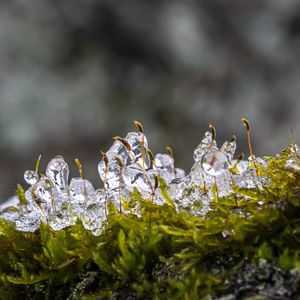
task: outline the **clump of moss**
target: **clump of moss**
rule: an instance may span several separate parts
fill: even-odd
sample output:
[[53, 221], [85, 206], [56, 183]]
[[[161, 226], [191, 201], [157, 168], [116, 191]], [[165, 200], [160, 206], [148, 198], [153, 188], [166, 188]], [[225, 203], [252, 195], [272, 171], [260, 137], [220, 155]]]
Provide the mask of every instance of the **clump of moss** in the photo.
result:
[[[211, 299], [230, 294], [243, 300], [250, 296], [260, 296], [254, 299], [269, 299], [267, 294], [258, 289], [244, 294], [235, 294], [234, 287], [241, 287], [250, 277], [237, 275], [248, 272], [252, 265], [259, 274], [259, 265], [262, 261], [275, 266], [287, 281], [282, 286], [290, 291], [287, 297], [293, 297], [299, 292], [290, 274], [296, 274], [300, 266], [300, 169], [292, 166], [289, 163], [295, 144], [275, 157], [266, 157], [267, 167], [256, 169], [262, 175], [266, 175], [271, 182], [262, 189], [234, 188], [236, 194], [223, 198], [219, 198], [212, 205], [212, 210], [204, 217], [192, 215], [183, 210], [177, 211], [167, 193], [166, 186], [161, 183], [162, 194], [166, 199], [166, 204], [158, 206], [149, 199], [143, 199], [137, 191], [132, 193], [128, 205], [133, 208], [139, 206], [140, 216], [120, 213], [112, 204], [109, 208], [108, 218], [101, 235], [97, 237], [83, 227], [79, 220], [75, 225], [55, 232], [46, 224], [41, 224], [40, 229], [34, 233], [19, 232], [7, 221], [0, 219], [0, 299], [157, 299]], [[299, 157], [295, 157], [293, 162], [299, 165]], [[238, 284], [233, 280], [239, 278]]]

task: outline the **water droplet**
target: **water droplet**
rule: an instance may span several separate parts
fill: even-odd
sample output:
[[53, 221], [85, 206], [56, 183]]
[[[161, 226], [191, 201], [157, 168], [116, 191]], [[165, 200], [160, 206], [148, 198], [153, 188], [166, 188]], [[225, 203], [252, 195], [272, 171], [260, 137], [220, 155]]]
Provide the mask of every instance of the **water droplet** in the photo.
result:
[[24, 173], [24, 178], [27, 184], [28, 183], [29, 185], [33, 185], [37, 183], [39, 179], [39, 176], [37, 172], [36, 171], [28, 170]]
[[51, 160], [47, 167], [46, 172], [47, 177], [51, 180], [54, 186], [58, 191], [62, 191], [66, 190], [68, 184], [69, 170], [68, 164], [65, 161], [61, 156], [57, 156], [57, 157]]
[[221, 174], [228, 169], [228, 159], [226, 155], [217, 149], [218, 148], [212, 147], [214, 148], [211, 148], [206, 152], [202, 158], [201, 163], [201, 165], [204, 171], [209, 175], [213, 176], [217, 176]]

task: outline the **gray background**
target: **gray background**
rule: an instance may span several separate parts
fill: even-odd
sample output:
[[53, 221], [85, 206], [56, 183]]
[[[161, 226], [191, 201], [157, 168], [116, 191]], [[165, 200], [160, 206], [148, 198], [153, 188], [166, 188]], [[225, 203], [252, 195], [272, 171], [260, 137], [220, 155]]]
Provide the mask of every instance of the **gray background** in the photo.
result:
[[57, 154], [62, 154], [71, 165], [72, 175], [77, 175], [73, 158], [80, 157], [85, 169], [85, 174], [98, 187], [97, 165], [100, 149], [108, 149], [113, 135], [124, 135], [133, 128], [132, 121], [136, 119], [143, 122], [153, 152], [164, 151], [165, 145], [171, 145], [174, 150], [178, 166], [188, 169], [192, 163], [192, 154], [207, 127], [209, 121], [217, 126], [219, 143], [235, 133], [239, 138], [238, 152], [246, 150], [246, 135], [239, 118], [246, 116], [252, 123], [254, 152], [259, 155], [276, 153], [289, 143], [289, 130], [292, 126], [298, 138], [300, 131], [300, 4], [299, 0], [203, 1], [130, 0], [126, 1], [76, 0], [43, 1], [37, 0], [0, 0], [0, 199], [4, 200], [13, 194], [17, 182], [23, 183], [23, 171], [34, 167], [37, 156], [43, 154], [41, 167], [45, 168], [47, 161]]

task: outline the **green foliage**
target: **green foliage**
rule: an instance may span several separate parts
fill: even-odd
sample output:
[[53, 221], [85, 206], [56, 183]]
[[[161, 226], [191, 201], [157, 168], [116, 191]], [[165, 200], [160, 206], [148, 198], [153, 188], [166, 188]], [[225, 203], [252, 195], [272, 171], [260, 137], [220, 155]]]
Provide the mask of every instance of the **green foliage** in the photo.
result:
[[[102, 234], [98, 237], [94, 236], [79, 223], [60, 231], [54, 231], [43, 223], [37, 233], [22, 233], [15, 230], [11, 224], [0, 219], [0, 299], [107, 299], [114, 298], [125, 299], [125, 295], [131, 294], [142, 299], [203, 299], [215, 291], [226, 289], [226, 279], [237, 272], [246, 258], [254, 261], [260, 258], [277, 261], [284, 270], [300, 268], [300, 229], [300, 173], [284, 166], [291, 153], [291, 148], [287, 148], [279, 156], [267, 158], [268, 168], [257, 167], [260, 175], [267, 175], [271, 181], [269, 186], [263, 190], [255, 189], [248, 190], [234, 187], [236, 195], [225, 198], [218, 198], [217, 191], [212, 211], [205, 217], [194, 216], [185, 211], [176, 212], [173, 201], [168, 195], [165, 182], [159, 178], [159, 184], [166, 203], [162, 206], [154, 205], [151, 200], [142, 199], [138, 192], [134, 192], [125, 204], [129, 210], [139, 206], [141, 215], [123, 214], [112, 206], [109, 207], [109, 215]], [[224, 256], [234, 258], [234, 264], [229, 266], [224, 263], [216, 270], [212, 266], [215, 258]], [[19, 186], [18, 193], [20, 200], [24, 201], [24, 190]]]
[[19, 200], [21, 204], [26, 204], [27, 202], [26, 198], [25, 197], [25, 192], [23, 188], [19, 183], [17, 186], [17, 190], [16, 192]]

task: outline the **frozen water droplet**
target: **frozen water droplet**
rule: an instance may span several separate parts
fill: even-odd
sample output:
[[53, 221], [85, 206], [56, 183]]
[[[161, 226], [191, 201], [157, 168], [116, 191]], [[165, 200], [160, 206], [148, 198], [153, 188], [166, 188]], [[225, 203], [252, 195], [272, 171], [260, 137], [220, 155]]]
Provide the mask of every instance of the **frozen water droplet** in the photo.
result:
[[174, 200], [179, 200], [183, 197], [184, 191], [186, 187], [186, 185], [184, 181], [179, 179], [174, 179], [168, 186], [168, 193], [170, 197]]
[[128, 150], [126, 148], [121, 142], [117, 141], [115, 141], [111, 147], [106, 153], [107, 156], [109, 160], [111, 160], [115, 158], [117, 156], [121, 159], [124, 164], [126, 164], [126, 162], [129, 156]]
[[256, 169], [250, 168], [247, 169], [247, 170], [240, 175], [234, 175], [233, 177], [233, 181], [235, 185], [241, 188], [253, 189], [258, 187], [259, 179], [256, 172]]
[[33, 185], [37, 183], [39, 179], [39, 176], [37, 172], [36, 171], [28, 170], [24, 173], [24, 178], [27, 184], [28, 183], [29, 185]]
[[83, 201], [87, 198], [92, 197], [95, 195], [95, 190], [91, 183], [88, 180], [77, 177], [78, 178], [72, 178], [69, 189], [70, 191], [70, 196], [75, 200], [79, 201]]
[[248, 211], [243, 210], [245, 209], [239, 208], [234, 208], [233, 210], [232, 208], [232, 213], [238, 214], [239, 215], [245, 218], [247, 218], [251, 216], [251, 213]]
[[71, 181], [69, 189], [70, 191], [71, 201], [71, 205], [73, 210], [78, 213], [83, 213], [84, 207], [89, 203], [94, 201], [95, 199], [95, 190], [91, 183], [88, 180], [79, 178], [73, 178]]
[[108, 203], [113, 203], [118, 210], [120, 207], [120, 197], [125, 197], [126, 194], [124, 189], [123, 191], [122, 189], [121, 193], [112, 193], [109, 191], [105, 191], [105, 189], [103, 188], [96, 190], [96, 196], [95, 205], [96, 203], [98, 207], [102, 209], [104, 214], [107, 208]]
[[290, 152], [288, 156], [288, 158], [286, 162], [285, 168], [288, 169], [299, 172], [300, 170], [300, 154], [298, 146], [296, 144], [292, 144], [294, 145], [291, 145], [289, 149], [288, 149]]
[[40, 199], [36, 199], [32, 202], [28, 203], [28, 204], [26, 207], [27, 212], [32, 212], [36, 213], [39, 217], [41, 221], [46, 222], [48, 217], [51, 213], [51, 204], [49, 203], [42, 203]]
[[170, 172], [169, 170], [165, 169], [152, 169], [147, 171], [147, 175], [151, 182], [155, 183], [155, 182], [154, 176], [159, 176], [164, 179], [164, 180], [167, 184], [171, 182], [171, 181], [175, 179], [175, 174], [174, 170]]
[[124, 182], [128, 190], [133, 191], [134, 188], [137, 188], [139, 192], [144, 192], [148, 194], [152, 193], [152, 188], [151, 190], [150, 181], [153, 188], [155, 182], [151, 182], [151, 179], [147, 174], [148, 178], [147, 178], [145, 173], [142, 169], [140, 165], [136, 163], [133, 164], [128, 166], [127, 166], [124, 171]]
[[230, 167], [233, 173], [236, 174], [240, 174], [244, 173], [247, 169], [249, 164], [249, 162], [245, 160], [233, 160]]
[[65, 207], [69, 206], [71, 202], [71, 198], [68, 190], [64, 192], [58, 193], [55, 194], [55, 203], [56, 211], [59, 211]]
[[168, 183], [175, 179], [175, 173], [174, 160], [170, 155], [166, 154], [157, 154], [154, 161], [155, 169], [152, 170], [148, 172], [152, 178], [154, 174], [158, 176], [157, 171], [161, 177]]
[[230, 232], [228, 231], [223, 231], [221, 234], [223, 238], [228, 238], [230, 236]]
[[31, 187], [27, 190], [26, 189], [25, 196], [25, 197], [28, 202], [32, 202], [34, 199], [34, 195], [33, 193], [34, 189], [35, 188]]
[[220, 150], [222, 152], [228, 156], [229, 161], [232, 161], [234, 154], [236, 150], [236, 142], [234, 141], [226, 141], [222, 146]]
[[249, 168], [253, 168], [257, 169], [257, 167], [259, 167], [263, 169], [267, 169], [268, 163], [267, 165], [267, 161], [264, 160], [264, 159], [260, 157], [256, 157], [254, 155], [250, 156], [249, 155], [248, 160], [249, 161], [248, 166]]
[[204, 176], [204, 172], [199, 163], [194, 163], [194, 164], [191, 169], [191, 171], [189, 175], [191, 180], [192, 181], [196, 184], [198, 185], [202, 185], [203, 183]]
[[101, 229], [103, 221], [106, 219], [104, 207], [100, 205], [97, 203], [92, 203], [87, 206], [84, 213], [83, 222], [83, 226], [88, 230], [92, 230], [93, 234], [97, 236], [101, 234]]
[[192, 189], [190, 198], [191, 196], [190, 212], [195, 215], [201, 216], [205, 216], [211, 209], [211, 199], [206, 192], [199, 188], [195, 189]]
[[159, 154], [161, 153], [157, 154], [156, 153], [154, 163], [157, 168], [161, 169], [165, 169], [171, 172], [174, 170], [174, 158], [167, 154]]
[[206, 152], [202, 158], [201, 163], [201, 165], [204, 171], [209, 175], [213, 176], [217, 176], [221, 174], [228, 169], [228, 160], [227, 156], [216, 148], [211, 148]]
[[99, 163], [98, 168], [98, 172], [102, 181], [105, 182], [105, 178], [106, 180], [106, 188], [109, 190], [116, 190], [120, 188], [120, 182], [122, 187], [124, 184], [122, 179], [121, 168], [120, 166], [115, 159], [116, 158], [112, 158], [109, 162], [107, 168], [104, 161], [103, 160]]
[[65, 161], [61, 156], [57, 156], [57, 157], [51, 160], [47, 167], [46, 172], [47, 177], [51, 180], [54, 186], [59, 191], [65, 191], [68, 184], [69, 170], [68, 164]]
[[201, 142], [195, 150], [193, 156], [195, 161], [200, 163], [203, 156], [208, 150], [208, 149], [212, 147], [216, 147], [216, 141], [212, 139], [212, 135], [211, 132], [206, 132]]
[[19, 216], [19, 210], [15, 207], [10, 206], [5, 208], [0, 212], [0, 218], [11, 222], [15, 222], [16, 220]]
[[256, 158], [255, 160], [257, 165], [265, 169], [267, 169], [268, 165], [266, 161], [262, 158], [260, 157], [256, 157]]
[[96, 199], [96, 203], [100, 206], [104, 208], [105, 208], [106, 202], [106, 200], [105, 189], [103, 188], [96, 190], [95, 195]]
[[166, 203], [164, 197], [163, 197], [160, 189], [156, 189], [154, 199], [154, 203], [157, 205], [164, 205], [162, 204]]
[[53, 189], [51, 183], [48, 178], [43, 177], [34, 187], [34, 190], [35, 196], [39, 198], [42, 202], [46, 202], [51, 203], [54, 199], [54, 194]]
[[131, 148], [131, 159], [135, 162], [141, 165], [142, 165], [144, 159], [144, 166], [146, 170], [150, 165], [150, 162], [146, 151], [148, 147], [148, 144], [146, 136], [142, 133], [138, 132], [129, 132], [125, 138]]
[[77, 218], [73, 212], [69, 209], [61, 209], [60, 211], [54, 214], [52, 214], [49, 220], [49, 224], [53, 230], [60, 230], [67, 227], [74, 225], [76, 224]]
[[210, 176], [205, 172], [200, 164], [196, 162], [193, 166], [191, 170], [191, 173], [185, 178], [190, 178], [190, 181], [189, 188], [193, 188], [193, 186], [196, 186], [200, 188], [204, 191], [210, 191], [212, 186], [215, 184], [215, 180], [219, 180], [217, 179], [221, 176], [220, 175], [217, 177]]
[[39, 227], [40, 223], [40, 219], [37, 213], [35, 212], [31, 212], [24, 214], [20, 214], [16, 221], [15, 225], [17, 230], [27, 232], [35, 232]]
[[125, 139], [129, 144], [131, 148], [131, 151], [138, 155], [141, 154], [142, 146], [142, 142], [145, 148], [147, 149], [148, 147], [148, 143], [147, 138], [143, 133], [137, 132], [131, 132], [129, 133], [128, 133]]
[[185, 176], [185, 171], [183, 169], [177, 168], [175, 170], [175, 178], [178, 179], [183, 179]]
[[232, 188], [232, 177], [231, 177], [229, 172], [228, 171], [224, 171], [220, 176], [216, 177], [216, 182], [218, 190], [218, 196], [220, 197], [224, 197], [234, 193], [233, 189]]

